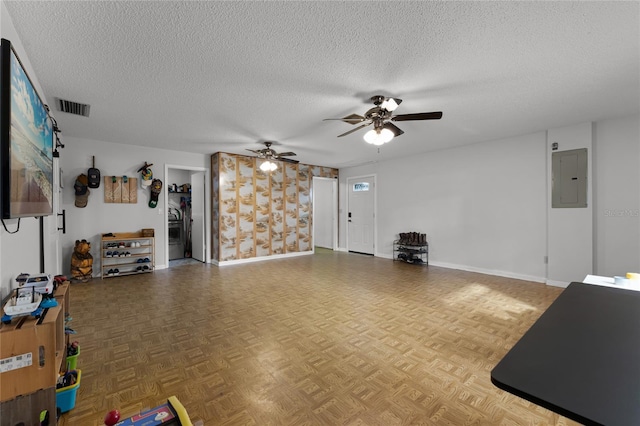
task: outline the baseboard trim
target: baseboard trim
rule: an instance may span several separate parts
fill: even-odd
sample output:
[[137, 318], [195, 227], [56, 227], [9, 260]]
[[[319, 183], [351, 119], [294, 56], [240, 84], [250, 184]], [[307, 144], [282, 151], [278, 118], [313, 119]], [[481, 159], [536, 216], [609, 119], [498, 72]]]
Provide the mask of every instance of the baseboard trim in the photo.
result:
[[257, 262], [272, 260], [309, 255], [313, 254], [315, 251], [306, 251], [304, 252], [289, 253], [283, 254], [278, 254], [269, 256], [265, 256], [255, 257], [243, 259], [239, 259], [224, 261], [220, 261], [212, 260], [211, 264], [221, 267], [223, 266], [234, 265]]
[[[451, 269], [459, 270], [509, 278], [541, 283], [544, 283], [551, 286], [566, 288], [569, 283], [558, 281], [548, 280], [543, 277], [515, 273], [513, 272], [474, 267], [470, 266], [429, 260], [429, 265]], [[314, 251], [306, 251], [304, 252], [290, 253], [274, 255], [224, 261], [218, 261], [211, 258], [210, 263], [218, 267], [271, 260], [315, 254]], [[393, 256], [385, 253], [375, 253], [373, 256], [393, 260]], [[348, 252], [346, 248], [338, 248], [335, 251]], [[156, 269], [162, 269], [162, 267], [156, 267]]]
[[516, 273], [507, 271], [495, 270], [475, 267], [444, 262], [433, 261], [429, 261], [429, 265], [471, 272], [516, 279], [527, 281], [542, 283], [545, 283], [546, 279], [542, 277]]
[[[464, 265], [429, 260], [428, 264], [434, 266], [471, 272], [481, 273], [487, 275], [499, 276], [509, 278], [542, 283], [545, 283], [546, 279], [542, 277], [515, 273], [513, 272], [480, 268]], [[385, 253], [377, 253], [376, 257], [394, 260], [393, 256]]]
[[571, 283], [567, 282], [551, 280], [547, 279], [546, 282], [547, 285], [557, 287], [566, 288]]

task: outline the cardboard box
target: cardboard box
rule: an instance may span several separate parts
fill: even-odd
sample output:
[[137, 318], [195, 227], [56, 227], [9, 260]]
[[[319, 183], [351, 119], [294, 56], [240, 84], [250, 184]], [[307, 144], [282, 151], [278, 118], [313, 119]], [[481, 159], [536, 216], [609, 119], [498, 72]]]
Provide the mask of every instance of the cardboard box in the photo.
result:
[[56, 424], [56, 391], [55, 387], [50, 387], [25, 396], [20, 396], [9, 401], [0, 403], [0, 426], [13, 426], [21, 424], [28, 425], [37, 425], [41, 424], [41, 413], [44, 411], [48, 413], [50, 422], [49, 424]]
[[46, 310], [42, 323], [38, 324], [41, 320], [31, 317], [21, 317], [13, 319], [11, 324], [1, 324], [0, 329], [0, 402], [7, 401], [23, 395], [27, 395], [46, 388], [55, 387], [58, 375], [66, 348], [64, 344], [64, 320], [62, 312], [62, 305]]

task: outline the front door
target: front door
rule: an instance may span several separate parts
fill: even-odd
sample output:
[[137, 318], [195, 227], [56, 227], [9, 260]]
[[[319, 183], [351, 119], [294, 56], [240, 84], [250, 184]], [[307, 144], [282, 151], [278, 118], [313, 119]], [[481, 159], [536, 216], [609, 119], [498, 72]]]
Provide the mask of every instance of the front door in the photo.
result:
[[358, 178], [347, 178], [348, 192], [348, 211], [347, 215], [348, 249], [349, 251], [367, 254], [374, 254], [374, 233], [375, 181], [373, 176], [369, 176]]

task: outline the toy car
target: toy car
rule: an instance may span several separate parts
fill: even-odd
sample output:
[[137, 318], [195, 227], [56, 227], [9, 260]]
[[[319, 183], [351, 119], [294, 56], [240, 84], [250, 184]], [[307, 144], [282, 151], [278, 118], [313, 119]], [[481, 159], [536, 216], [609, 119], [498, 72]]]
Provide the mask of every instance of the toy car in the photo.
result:
[[49, 308], [57, 306], [57, 302], [53, 296], [56, 285], [50, 274], [37, 274], [33, 275], [25, 273], [22, 273], [16, 278], [16, 282], [19, 288], [34, 288], [34, 291], [42, 295], [41, 308]]

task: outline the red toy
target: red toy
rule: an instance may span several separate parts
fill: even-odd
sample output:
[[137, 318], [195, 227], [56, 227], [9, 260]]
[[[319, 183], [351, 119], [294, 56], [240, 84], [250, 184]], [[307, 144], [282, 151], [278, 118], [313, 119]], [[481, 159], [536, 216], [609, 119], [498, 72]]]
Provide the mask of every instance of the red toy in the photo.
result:
[[105, 425], [110, 426], [112, 426], [116, 424], [120, 419], [120, 412], [117, 410], [113, 410], [109, 412], [105, 415], [104, 421]]

